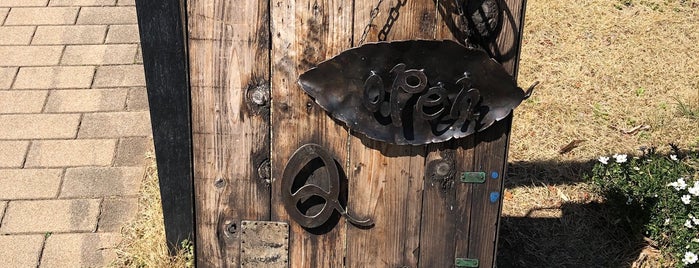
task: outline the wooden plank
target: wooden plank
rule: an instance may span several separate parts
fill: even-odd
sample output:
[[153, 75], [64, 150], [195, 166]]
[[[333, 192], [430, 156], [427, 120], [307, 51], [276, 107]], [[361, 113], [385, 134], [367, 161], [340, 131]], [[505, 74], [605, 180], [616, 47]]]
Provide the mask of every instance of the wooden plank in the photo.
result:
[[470, 234], [468, 240], [461, 240], [462, 246], [457, 245], [456, 257], [465, 256], [471, 259], [478, 259], [481, 267], [493, 267], [497, 245], [497, 235], [499, 224], [500, 212], [502, 204], [503, 176], [505, 171], [507, 147], [511, 120], [510, 116], [476, 135], [476, 146], [474, 150], [475, 158], [475, 170], [486, 172], [486, 183], [472, 186]]
[[195, 204], [197, 220], [197, 241], [196, 245], [197, 265], [201, 267], [238, 267], [240, 263], [240, 237], [238, 233], [241, 220], [270, 220], [270, 177], [265, 166], [269, 161], [269, 83], [270, 79], [269, 40], [269, 4], [265, 1], [189, 0], [187, 8], [188, 12], [189, 53], [192, 96], [192, 124], [194, 140], [194, 173]]
[[500, 0], [500, 6], [503, 10], [502, 28], [497, 37], [492, 41], [487, 44], [489, 53], [499, 62], [503, 65], [506, 70], [516, 78], [518, 69], [519, 58], [521, 47], [522, 28], [525, 16], [526, 0]]
[[183, 25], [182, 0], [168, 0], [166, 1], [136, 1], [137, 16], [139, 24], [142, 50], [148, 96], [162, 203], [166, 237], [170, 253], [174, 253], [181, 240], [193, 238], [194, 224], [192, 176], [192, 140], [190, 124], [190, 100], [185, 39]]
[[[470, 205], [472, 184], [459, 182], [459, 177], [462, 172], [473, 171], [473, 159], [474, 135], [441, 144], [435, 144], [428, 147], [428, 155], [426, 163], [428, 169], [431, 161], [442, 159], [452, 163], [452, 177], [437, 182], [429, 176], [429, 168], [426, 174], [424, 187], [420, 247], [420, 267], [454, 267], [455, 258], [460, 257], [456, 254], [458, 247], [462, 247], [464, 243], [468, 243], [470, 227], [471, 203]], [[448, 39], [459, 41], [463, 36], [455, 27], [455, 20], [458, 14], [453, 2], [435, 1], [438, 14], [436, 38], [441, 39]]]
[[343, 165], [346, 161], [347, 131], [339, 124], [333, 121], [297, 84], [298, 76], [318, 63], [331, 57], [350, 47], [352, 36], [352, 1], [310, 0], [272, 1], [272, 85], [272, 136], [273, 140], [272, 151], [272, 172], [273, 176], [272, 215], [273, 220], [290, 222], [290, 267], [343, 267], [345, 236], [345, 221], [336, 218], [323, 228], [310, 231], [305, 229], [289, 218], [281, 199], [281, 179], [285, 165], [297, 148], [306, 143], [315, 143], [327, 149], [334, 158]]
[[[375, 226], [369, 230], [348, 226], [347, 237], [347, 267], [417, 267], [420, 253], [420, 220], [422, 209], [422, 194], [426, 146], [397, 146], [369, 140], [364, 137], [352, 136], [350, 146], [350, 164], [348, 209], [359, 215], [369, 215], [375, 222]], [[435, 37], [436, 27], [435, 7], [432, 1], [398, 0], [400, 1], [384, 1], [379, 8], [380, 14], [371, 22], [377, 26], [371, 27], [365, 42], [372, 42], [382, 39], [391, 40], [414, 39], [431, 39]], [[366, 25], [370, 22], [371, 12], [378, 1], [363, 0], [355, 2], [355, 13], [354, 40], [360, 40]]]
[[[480, 267], [494, 267], [497, 247], [497, 238], [502, 201], [504, 174], [506, 174], [507, 154], [512, 115], [496, 124], [485, 131], [476, 134], [475, 161], [475, 169], [479, 171], [486, 171], [487, 179], [485, 184], [473, 186], [471, 202], [472, 206], [471, 211], [470, 236], [468, 240], [468, 245], [457, 246], [457, 255], [480, 260]], [[496, 39], [487, 46], [492, 56], [503, 65], [507, 71], [516, 76], [519, 55], [525, 4], [525, 0], [506, 0], [500, 2], [504, 17], [501, 31]]]
[[[447, 148], [441, 144], [428, 146], [428, 154], [426, 160], [426, 172], [423, 197], [423, 206], [421, 218], [420, 247], [420, 256], [419, 261], [420, 267], [451, 267], [453, 263], [456, 232], [468, 227], [468, 220], [465, 226], [457, 224], [457, 219], [460, 205], [465, 204], [457, 199], [455, 187], [459, 187], [456, 181], [456, 163], [457, 159], [453, 148]], [[435, 163], [442, 165], [448, 165], [451, 173], [447, 175], [439, 174]]]

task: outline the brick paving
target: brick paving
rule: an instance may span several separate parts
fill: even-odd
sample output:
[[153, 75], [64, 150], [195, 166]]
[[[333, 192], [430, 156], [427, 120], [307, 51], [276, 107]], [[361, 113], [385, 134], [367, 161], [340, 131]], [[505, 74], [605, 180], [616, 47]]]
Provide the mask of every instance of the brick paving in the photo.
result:
[[145, 152], [152, 149], [151, 129], [139, 41], [134, 0], [0, 0], [0, 262], [3, 267], [105, 267], [116, 257], [114, 248], [121, 240], [120, 229], [136, 216], [138, 192], [144, 172]]

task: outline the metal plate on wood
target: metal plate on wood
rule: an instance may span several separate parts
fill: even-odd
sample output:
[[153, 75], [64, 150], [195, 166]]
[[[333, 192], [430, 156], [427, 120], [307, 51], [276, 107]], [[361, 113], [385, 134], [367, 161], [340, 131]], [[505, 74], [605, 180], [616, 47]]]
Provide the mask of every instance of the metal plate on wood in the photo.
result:
[[242, 221], [241, 226], [241, 246], [240, 261], [241, 267], [288, 267], [289, 253], [288, 255], [289, 241], [289, 225], [284, 222], [252, 221]]
[[486, 176], [485, 172], [463, 172], [460, 177], [460, 181], [466, 183], [484, 183], [485, 181]]
[[516, 85], [513, 77], [505, 71], [504, 67], [491, 58], [484, 51], [465, 47], [453, 41], [410, 40], [404, 41], [371, 43], [347, 50], [299, 76], [299, 83], [303, 89], [307, 93], [334, 118], [344, 123], [351, 129], [375, 140], [396, 144], [406, 144], [419, 145], [445, 141], [466, 136], [481, 131], [507, 116], [529, 94]]
[[455, 262], [455, 266], [458, 267], [479, 267], [479, 260], [477, 259], [460, 258], [456, 258]]

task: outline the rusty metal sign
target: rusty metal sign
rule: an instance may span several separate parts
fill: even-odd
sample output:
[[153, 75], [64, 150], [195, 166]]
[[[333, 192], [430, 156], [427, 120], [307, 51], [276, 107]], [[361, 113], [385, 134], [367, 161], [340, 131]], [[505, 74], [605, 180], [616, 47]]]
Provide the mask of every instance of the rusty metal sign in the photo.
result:
[[370, 219], [359, 219], [350, 215], [340, 203], [341, 186], [340, 175], [341, 169], [329, 152], [317, 144], [304, 144], [294, 153], [288, 162], [283, 172], [282, 181], [282, 198], [286, 211], [293, 220], [305, 228], [317, 228], [329, 221], [335, 211], [339, 212], [343, 216], [352, 224], [362, 227], [370, 227], [374, 222]]
[[464, 137], [487, 128], [495, 122], [503, 119], [530, 94], [531, 89], [526, 92], [517, 86], [513, 77], [484, 51], [465, 47], [453, 41], [409, 40], [404, 41], [371, 43], [347, 50], [301, 75], [299, 81], [301, 88], [334, 118], [342, 122], [355, 132], [361, 133], [374, 140], [403, 145], [419, 145], [446, 141], [451, 139]]
[[289, 224], [282, 222], [256, 221], [242, 221], [241, 226], [241, 238], [240, 267], [260, 267], [277, 268], [288, 267], [289, 259], [288, 248], [289, 250]]

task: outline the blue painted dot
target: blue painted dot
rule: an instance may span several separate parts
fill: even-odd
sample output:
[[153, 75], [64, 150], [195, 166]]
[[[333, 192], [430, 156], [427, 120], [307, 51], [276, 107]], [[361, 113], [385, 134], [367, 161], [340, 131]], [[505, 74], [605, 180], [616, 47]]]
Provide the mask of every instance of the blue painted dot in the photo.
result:
[[500, 196], [500, 193], [498, 192], [491, 192], [490, 195], [490, 202], [493, 203], [497, 202]]
[[499, 177], [499, 173], [497, 171], [493, 171], [492, 173], [491, 171], [491, 178], [494, 179], [498, 179]]

